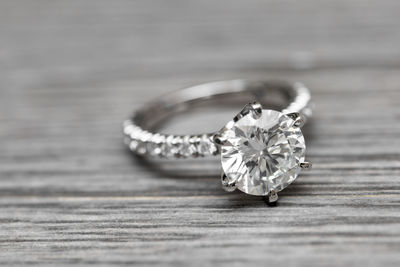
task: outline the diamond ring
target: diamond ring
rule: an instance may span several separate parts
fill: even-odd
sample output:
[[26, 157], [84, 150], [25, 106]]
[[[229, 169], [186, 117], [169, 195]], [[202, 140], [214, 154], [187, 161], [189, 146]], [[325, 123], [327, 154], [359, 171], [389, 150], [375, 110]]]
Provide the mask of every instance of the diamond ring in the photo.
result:
[[[275, 204], [278, 198], [277, 193], [285, 188], [295, 180], [302, 169], [311, 169], [311, 163], [305, 160], [306, 145], [301, 129], [311, 114], [311, 97], [308, 89], [300, 83], [291, 84], [279, 81], [253, 82], [242, 80], [232, 80], [204, 84], [180, 90], [151, 102], [138, 111], [129, 119], [124, 122], [123, 129], [126, 143], [131, 151], [141, 156], [167, 158], [179, 158], [200, 157], [220, 155], [222, 168], [221, 180], [223, 189], [229, 192], [237, 189], [249, 195], [265, 196], [268, 203]], [[220, 103], [234, 100], [246, 106], [237, 115], [218, 131], [210, 133], [187, 135], [179, 135], [159, 133], [155, 131], [158, 124], [173, 115], [193, 108], [196, 104], [205, 102]], [[264, 104], [273, 105], [275, 109], [262, 109]], [[279, 107], [280, 111], [274, 110]]]

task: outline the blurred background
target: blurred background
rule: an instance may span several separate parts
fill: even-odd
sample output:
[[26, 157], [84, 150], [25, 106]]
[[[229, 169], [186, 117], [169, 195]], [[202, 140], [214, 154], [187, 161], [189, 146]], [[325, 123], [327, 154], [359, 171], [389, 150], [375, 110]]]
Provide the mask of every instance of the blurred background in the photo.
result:
[[[84, 264], [112, 265], [139, 263], [143, 265], [192, 265], [197, 263], [232, 266], [239, 263], [300, 265], [304, 266], [325, 265], [396, 266], [399, 262], [400, 222], [399, 214], [400, 192], [398, 181], [400, 173], [400, 1], [377, 1], [350, 0], [256, 1], [180, 1], [28, 0], [2, 0], [0, 6], [0, 263], [5, 264]], [[228, 195], [220, 189], [219, 178], [209, 172], [219, 161], [204, 162], [205, 175], [189, 176], [184, 169], [175, 177], [132, 159], [122, 146], [121, 123], [137, 108], [158, 95], [199, 83], [236, 78], [263, 79], [280, 79], [303, 82], [311, 89], [316, 107], [313, 119], [306, 130], [308, 156], [314, 163], [314, 171], [304, 174], [292, 187], [282, 193], [279, 208], [270, 209], [259, 199], [236, 194]], [[190, 120], [188, 128], [196, 127], [200, 129], [209, 125], [206, 119]], [[195, 164], [183, 166], [190, 170]]]

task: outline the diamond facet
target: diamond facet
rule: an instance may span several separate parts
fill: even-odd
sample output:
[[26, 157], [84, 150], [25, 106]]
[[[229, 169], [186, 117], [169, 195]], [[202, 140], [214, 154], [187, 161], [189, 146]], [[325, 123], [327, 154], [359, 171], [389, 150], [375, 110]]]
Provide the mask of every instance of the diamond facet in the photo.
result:
[[295, 121], [288, 116], [280, 112], [272, 110], [262, 110], [261, 116], [257, 118], [248, 114], [237, 121], [233, 123], [231, 122], [226, 125], [223, 133], [224, 137], [227, 141], [221, 145], [221, 159], [223, 170], [230, 181], [234, 181], [237, 188], [245, 193], [253, 195], [266, 195], [273, 190], [277, 192], [282, 190], [295, 180], [301, 169], [300, 163], [304, 161], [305, 153], [305, 143], [303, 135], [300, 128], [295, 125]]

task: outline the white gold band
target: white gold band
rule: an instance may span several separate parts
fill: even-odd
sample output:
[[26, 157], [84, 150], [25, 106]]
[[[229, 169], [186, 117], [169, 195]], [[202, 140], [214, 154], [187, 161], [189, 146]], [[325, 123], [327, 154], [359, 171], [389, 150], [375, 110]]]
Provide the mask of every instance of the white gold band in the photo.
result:
[[123, 130], [125, 137], [125, 142], [131, 151], [139, 155], [150, 156], [165, 158], [177, 158], [200, 157], [215, 155], [219, 154], [219, 149], [213, 140], [214, 133], [206, 133], [194, 135], [176, 135], [153, 132], [159, 122], [179, 112], [183, 112], [189, 109], [194, 105], [201, 102], [214, 100], [219, 101], [225, 100], [232, 96], [240, 97], [240, 102], [242, 102], [242, 106], [249, 102], [257, 101], [264, 104], [269, 102], [272, 99], [283, 100], [287, 106], [282, 108], [282, 113], [299, 113], [304, 123], [311, 115], [312, 111], [310, 105], [310, 94], [308, 89], [303, 85], [299, 83], [290, 84], [278, 81], [257, 82], [253, 82], [242, 80], [231, 80], [204, 84], [180, 90], [153, 101], [135, 113], [132, 118], [125, 121], [123, 126]]

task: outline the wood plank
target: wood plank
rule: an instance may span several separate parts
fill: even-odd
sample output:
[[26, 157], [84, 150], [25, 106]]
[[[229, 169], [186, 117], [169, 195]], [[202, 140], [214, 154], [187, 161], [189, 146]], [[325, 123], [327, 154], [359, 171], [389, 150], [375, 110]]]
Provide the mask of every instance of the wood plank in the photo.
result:
[[[256, 1], [104, 1], [0, 1], [0, 193], [0, 265], [36, 265], [44, 266], [90, 265], [229, 266], [242, 265], [329, 266], [398, 266], [400, 259], [400, 187], [398, 181], [400, 174], [400, 82], [398, 1]], [[314, 163], [313, 171], [302, 174], [296, 182], [281, 193], [278, 207], [270, 208], [259, 198], [236, 193], [228, 194], [221, 190], [218, 177], [219, 167], [218, 159], [148, 163], [133, 158], [122, 145], [121, 123], [133, 110], [152, 98], [175, 89], [209, 81], [234, 78], [267, 79], [284, 79], [303, 82], [311, 88], [316, 107], [314, 116], [305, 129], [309, 157]], [[195, 114], [182, 122], [176, 121], [167, 130], [217, 128], [226, 121], [227, 112], [210, 122], [203, 114]]]

